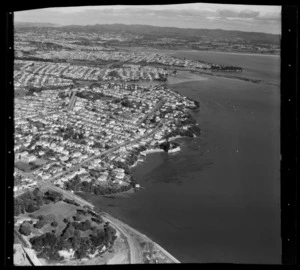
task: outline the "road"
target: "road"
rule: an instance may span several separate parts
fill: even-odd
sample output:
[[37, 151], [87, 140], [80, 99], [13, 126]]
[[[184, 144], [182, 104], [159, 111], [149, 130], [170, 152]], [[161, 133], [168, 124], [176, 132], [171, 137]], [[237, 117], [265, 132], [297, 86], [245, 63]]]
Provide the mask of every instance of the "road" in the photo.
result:
[[[179, 261], [161, 247], [144, 235], [140, 233], [126, 224], [115, 218], [106, 213], [102, 212], [101, 216], [103, 220], [108, 222], [114, 227], [122, 233], [126, 240], [129, 246], [130, 262], [132, 264], [140, 264], [144, 263], [142, 251], [139, 243], [137, 237], [141, 238], [145, 242], [150, 242], [154, 244], [165, 256], [175, 263], [179, 263]], [[75, 201], [82, 206], [88, 206], [93, 210], [94, 206], [88, 202], [74, 194], [55, 186], [50, 183], [45, 181], [41, 181], [44, 185], [51, 189], [56, 191], [62, 193], [65, 197]]]
[[[74, 194], [70, 192], [53, 185], [51, 182], [65, 174], [73, 170], [79, 169], [82, 165], [96, 158], [98, 158], [115, 151], [121, 147], [134, 143], [146, 137], [152, 136], [164, 123], [164, 118], [151, 133], [150, 132], [138, 138], [133, 140], [114, 147], [98, 155], [91, 156], [91, 157], [72, 167], [67, 170], [57, 174], [51, 178], [46, 181], [41, 179], [36, 179], [39, 184], [43, 184], [43, 186], [63, 194], [67, 198], [75, 201], [82, 206], [87, 206], [94, 210], [94, 205], [88, 202]], [[124, 235], [127, 240], [129, 246], [130, 262], [132, 264], [143, 263], [143, 256], [139, 244], [135, 238], [136, 233], [132, 228], [118, 220], [104, 213], [103, 218], [107, 221]], [[24, 241], [21, 236], [22, 244]], [[15, 232], [18, 236], [19, 238], [18, 232]]]
[[133, 144], [144, 138], [151, 136], [164, 124], [164, 119], [163, 119], [152, 132], [146, 134], [138, 138], [131, 141], [126, 142], [122, 144], [116, 146], [106, 151], [105, 151], [98, 155], [94, 155], [88, 158], [74, 166], [71, 167], [62, 172], [58, 173], [52, 177], [47, 180], [47, 181], [51, 182], [64, 175], [69, 173], [69, 172], [78, 170], [81, 167], [85, 164], [93, 160], [94, 159], [99, 158], [105, 155], [112, 153], [120, 148], [129, 144]]
[[15, 229], [14, 230], [14, 236], [19, 239], [19, 240], [23, 246], [24, 247], [30, 248], [30, 246], [28, 244], [23, 238], [19, 232]]
[[[75, 171], [79, 169], [85, 164], [93, 160], [94, 159], [99, 158], [105, 155], [112, 153], [120, 148], [129, 144], [133, 144], [146, 137], [152, 136], [164, 123], [164, 119], [161, 120], [161, 121], [153, 131], [131, 141], [126, 142], [122, 144], [116, 146], [98, 155], [94, 155], [88, 158], [81, 162], [76, 165], [69, 168], [64, 171], [58, 173], [53, 176], [46, 181], [44, 181], [36, 177], [32, 176], [30, 177], [34, 180], [38, 182], [37, 183], [41, 182], [45, 184], [50, 183], [62, 176], [67, 174], [72, 171]], [[16, 193], [16, 197], [24, 193], [26, 191], [20, 191]]]
[[130, 260], [129, 260], [131, 264], [142, 264], [143, 262], [143, 255], [140, 248], [139, 244], [126, 228], [120, 221], [111, 217], [104, 213], [100, 216], [104, 219], [103, 220], [108, 222], [114, 227], [121, 232], [126, 239], [129, 246], [129, 252]]
[[148, 118], [158, 110], [165, 102], [163, 99], [159, 101], [151, 111], [136, 124], [138, 127]]
[[73, 91], [69, 104], [67, 110], [69, 111], [73, 110], [75, 104], [76, 98], [76, 91]]
[[87, 206], [91, 208], [92, 210], [94, 207], [94, 205], [93, 205], [88, 202], [84, 200], [78, 196], [70, 192], [60, 188], [56, 186], [55, 186], [47, 181], [41, 179], [39, 184], [43, 184], [44, 187], [48, 187], [48, 188], [63, 194], [66, 198], [73, 200], [77, 202], [82, 206]]
[[[137, 243], [135, 243], [134, 239], [130, 236], [127, 230], [122, 226], [120, 226], [120, 222], [104, 214], [103, 216], [101, 215], [105, 221], [108, 221], [111, 225], [117, 229], [123, 234], [127, 241], [129, 246], [130, 262], [130, 263], [134, 264], [139, 263], [143, 263], [142, 259], [143, 259], [139, 251]], [[82, 206], [89, 206], [92, 210], [94, 207], [93, 205], [74, 194], [55, 186], [48, 182], [42, 180], [41, 183], [48, 187], [48, 188], [61, 193], [66, 197], [69, 199], [73, 200], [80, 204]]]

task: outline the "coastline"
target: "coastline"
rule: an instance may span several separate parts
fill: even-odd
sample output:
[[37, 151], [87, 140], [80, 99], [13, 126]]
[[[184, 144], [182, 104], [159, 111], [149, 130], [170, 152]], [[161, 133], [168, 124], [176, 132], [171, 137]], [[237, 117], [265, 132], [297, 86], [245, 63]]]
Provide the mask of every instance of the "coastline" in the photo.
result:
[[123, 227], [126, 230], [134, 234], [140, 238], [141, 238], [142, 241], [151, 243], [152, 244], [168, 258], [171, 260], [171, 263], [180, 263], [180, 261], [176, 259], [176, 258], [163, 248], [144, 234], [141, 233], [135, 229], [123, 222], [116, 218], [105, 212], [103, 212], [102, 215], [102, 217], [108, 221], [113, 225], [115, 225], [118, 229], [118, 225]]
[[[147, 154], [154, 153], [164, 152], [164, 150], [162, 149], [151, 149], [147, 150], [140, 152], [139, 156], [142, 155], [142, 156], [146, 156]], [[139, 163], [144, 162], [138, 159], [135, 163], [129, 166], [129, 168], [133, 168], [137, 166]]]
[[175, 76], [168, 76], [168, 79], [167, 84], [169, 85], [181, 83], [193, 81], [203, 81], [208, 80], [208, 78], [200, 75], [198, 74], [192, 73], [189, 71], [178, 71], [178, 74]]
[[[233, 51], [229, 51], [213, 50], [205, 50], [185, 49], [169, 49], [145, 47], [134, 47], [134, 50], [140, 50], [151, 52], [162, 52], [165, 54], [175, 54], [179, 52], [179, 51], [184, 52], [191, 52], [200, 53], [204, 52], [215, 53], [222, 53], [240, 55], [248, 55], [267, 56], [274, 56], [280, 57], [280, 54], [263, 53], [253, 52], [242, 52], [236, 51], [238, 52]], [[131, 47], [127, 47], [126, 50], [130, 51], [133, 50]]]
[[[102, 210], [96, 214], [98, 214], [102, 217], [104, 221], [107, 221], [121, 233], [125, 237], [127, 241], [129, 246], [130, 258], [130, 264], [138, 264], [143, 263], [141, 258], [144, 256], [140, 254], [143, 253], [139, 243], [142, 242], [147, 242], [151, 244], [156, 247], [157, 251], [163, 254], [169, 261], [168, 263], [179, 263], [181, 262], [177, 259], [166, 250], [154, 241], [144, 234], [140, 232], [124, 222], [113, 216], [107, 212]], [[81, 200], [89, 204], [92, 204], [95, 208], [95, 206], [92, 202], [88, 202], [86, 198], [80, 196]]]

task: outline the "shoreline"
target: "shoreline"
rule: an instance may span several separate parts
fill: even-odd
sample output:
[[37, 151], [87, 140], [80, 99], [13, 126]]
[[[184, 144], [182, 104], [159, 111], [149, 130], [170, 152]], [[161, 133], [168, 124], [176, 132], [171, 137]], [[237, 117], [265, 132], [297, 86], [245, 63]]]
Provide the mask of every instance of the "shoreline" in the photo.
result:
[[[96, 214], [100, 215], [103, 219], [103, 220], [107, 221], [124, 235], [127, 240], [128, 243], [131, 248], [129, 248], [130, 256], [131, 256], [131, 260], [138, 260], [138, 256], [137, 251], [134, 247], [136, 246], [138, 247], [138, 251], [142, 251], [141, 250], [140, 246], [135, 243], [140, 242], [138, 238], [144, 242], [148, 242], [150, 243], [155, 247], [168, 258], [171, 262], [172, 263], [182, 263], [166, 250], [146, 235], [140, 232], [136, 229], [124, 222], [117, 218], [113, 216], [109, 213], [101, 209], [99, 213]], [[93, 203], [88, 201], [87, 199], [80, 196], [80, 198], [88, 203], [94, 205], [92, 206], [96, 207]]]
[[128, 230], [139, 237], [145, 242], [149, 242], [165, 255], [167, 257], [175, 263], [179, 263], [181, 262], [177, 259], [167, 251], [158, 244], [151, 239], [147, 236], [138, 231], [129, 225], [116, 218], [112, 216], [106, 212], [103, 212], [103, 218], [110, 222], [111, 224], [117, 226], [115, 227], [119, 227], [115, 224], [119, 224], [120, 225], [127, 230]]
[[189, 71], [184, 71], [180, 70], [176, 76], [170, 75], [168, 76], [167, 85], [169, 85], [181, 83], [193, 81], [205, 81], [209, 79], [205, 76], [198, 74], [193, 73]]
[[[145, 157], [146, 155], [147, 157], [147, 154], [159, 153], [166, 152], [162, 149], [151, 149], [147, 150], [140, 152], [139, 157], [140, 155]], [[140, 161], [142, 160], [137, 160], [134, 164], [130, 165], [129, 168], [133, 168], [137, 166], [140, 163], [144, 162], [144, 160]], [[168, 138], [169, 141], [173, 141], [177, 139], [184, 138], [183, 136], [178, 135], [173, 137]], [[123, 193], [122, 191], [121, 193]]]
[[[188, 52], [203, 53], [201, 52], [218, 53], [232, 54], [241, 55], [248, 55], [267, 56], [273, 56], [280, 57], [280, 54], [261, 53], [253, 52], [239, 52], [231, 51], [211, 50], [205, 50], [185, 49], [166, 49], [146, 47], [134, 47], [135, 51], [136, 49], [141, 50], [145, 50], [151, 52], [155, 51], [158, 52], [158, 51], [162, 52], [166, 54], [174, 54], [179, 51], [184, 52]], [[132, 47], [126, 47], [127, 50], [133, 50]]]

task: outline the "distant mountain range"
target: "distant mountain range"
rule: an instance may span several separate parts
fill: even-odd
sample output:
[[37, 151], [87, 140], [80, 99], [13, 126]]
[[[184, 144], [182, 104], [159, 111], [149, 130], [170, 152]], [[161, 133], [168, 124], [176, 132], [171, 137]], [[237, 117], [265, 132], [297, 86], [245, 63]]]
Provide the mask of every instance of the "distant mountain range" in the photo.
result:
[[15, 22], [15, 27], [21, 27], [19, 28], [24, 27], [58, 27], [62, 25], [57, 24], [47, 23], [43, 23], [27, 22]]
[[46, 23], [19, 23], [15, 22], [16, 27], [59, 27], [62, 31], [83, 32], [104, 32], [127, 33], [136, 35], [140, 35], [145, 37], [149, 36], [150, 38], [156, 36], [158, 37], [175, 38], [199, 39], [204, 38], [212, 40], [215, 39], [226, 39], [230, 40], [235, 39], [241, 39], [246, 40], [250, 42], [263, 42], [270, 43], [279, 44], [281, 35], [255, 32], [232, 31], [228, 30], [216, 29], [194, 29], [186, 28], [166, 27], [162, 27], [146, 25], [136, 25], [114, 24], [108, 24], [102, 25], [98, 24], [92, 25], [73, 25], [63, 26], [54, 24]]

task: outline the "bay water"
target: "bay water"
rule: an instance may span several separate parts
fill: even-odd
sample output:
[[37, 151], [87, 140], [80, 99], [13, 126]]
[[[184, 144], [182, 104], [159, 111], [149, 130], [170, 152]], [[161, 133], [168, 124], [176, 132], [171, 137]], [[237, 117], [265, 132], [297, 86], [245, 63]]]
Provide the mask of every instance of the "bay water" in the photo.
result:
[[235, 79], [207, 76], [207, 80], [187, 82], [172, 85], [168, 87], [200, 102], [200, 111], [192, 114], [200, 125], [203, 134], [197, 138], [183, 138], [178, 140], [181, 144], [181, 151], [172, 154], [160, 153], [148, 154], [143, 163], [134, 168], [134, 176], [143, 188], [139, 192], [117, 195], [109, 197], [84, 194], [79, 195], [145, 234], [162, 246], [179, 260], [186, 263], [195, 262], [204, 263], [215, 262], [276, 264], [281, 263], [280, 212], [280, 63], [280, 58], [276, 56], [199, 52], [191, 52], [177, 52], [180, 57], [197, 58], [216, 63], [241, 66], [246, 70], [240, 75], [262, 80], [258, 83]]

